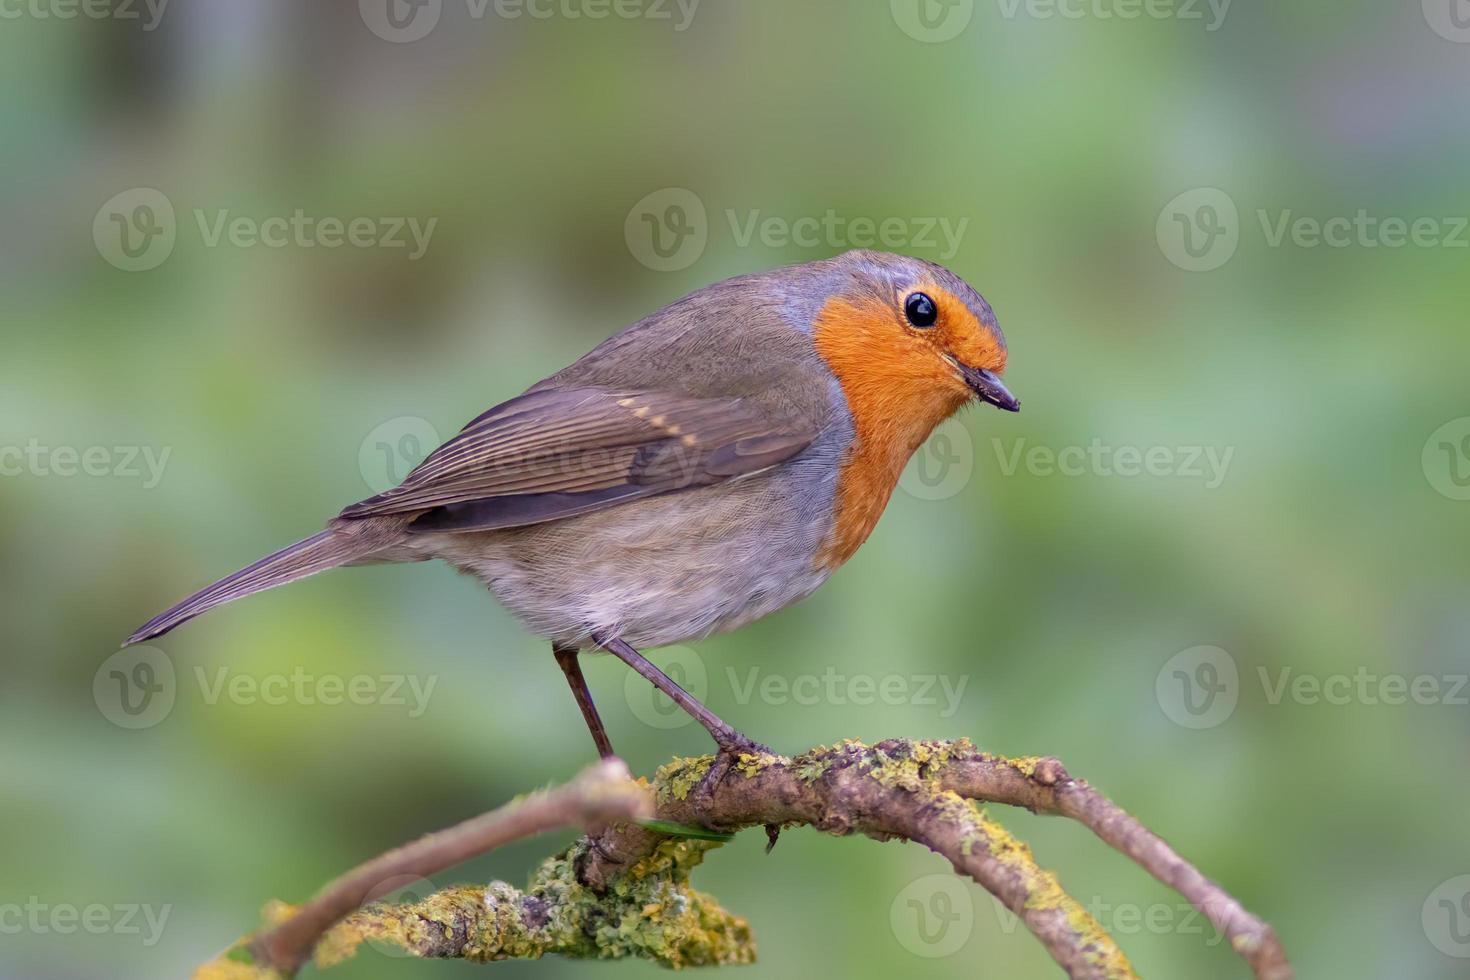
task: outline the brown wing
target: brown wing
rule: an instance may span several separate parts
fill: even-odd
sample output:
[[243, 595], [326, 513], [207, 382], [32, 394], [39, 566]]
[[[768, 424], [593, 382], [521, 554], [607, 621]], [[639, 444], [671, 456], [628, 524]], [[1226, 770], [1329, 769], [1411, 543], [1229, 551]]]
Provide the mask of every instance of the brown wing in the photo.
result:
[[655, 391], [611, 391], [594, 388], [536, 390], [485, 412], [425, 459], [401, 485], [343, 509], [342, 518], [420, 512], [408, 527], [410, 531], [480, 530], [534, 524], [580, 514], [631, 500], [715, 483], [766, 468], [801, 452], [816, 436], [815, 430], [793, 419], [778, 419], [740, 399], [695, 397]]

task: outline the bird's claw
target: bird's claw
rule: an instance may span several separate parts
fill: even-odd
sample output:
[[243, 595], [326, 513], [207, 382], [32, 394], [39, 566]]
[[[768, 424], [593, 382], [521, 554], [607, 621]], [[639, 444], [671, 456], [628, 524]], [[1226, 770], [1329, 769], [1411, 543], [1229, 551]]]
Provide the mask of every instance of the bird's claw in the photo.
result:
[[718, 750], [706, 773], [694, 790], [696, 802], [701, 810], [706, 810], [713, 800], [716, 788], [743, 756], [775, 755], [772, 749], [736, 731], [732, 731], [721, 738], [717, 738]]

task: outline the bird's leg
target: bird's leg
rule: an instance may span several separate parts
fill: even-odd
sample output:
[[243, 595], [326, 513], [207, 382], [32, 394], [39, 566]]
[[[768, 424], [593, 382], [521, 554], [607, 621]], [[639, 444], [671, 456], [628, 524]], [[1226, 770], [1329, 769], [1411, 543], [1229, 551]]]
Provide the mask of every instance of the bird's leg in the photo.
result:
[[616, 656], [650, 682], [705, 728], [715, 740], [722, 755], [734, 757], [743, 754], [769, 754], [770, 750], [740, 733], [723, 721], [680, 686], [664, 672], [619, 637], [593, 637], [599, 646]]
[[553, 644], [554, 657], [564, 673], [600, 756], [605, 759], [613, 757], [614, 753], [602, 722], [593, 701], [578, 660], [579, 652], [576, 648], [567, 648]]

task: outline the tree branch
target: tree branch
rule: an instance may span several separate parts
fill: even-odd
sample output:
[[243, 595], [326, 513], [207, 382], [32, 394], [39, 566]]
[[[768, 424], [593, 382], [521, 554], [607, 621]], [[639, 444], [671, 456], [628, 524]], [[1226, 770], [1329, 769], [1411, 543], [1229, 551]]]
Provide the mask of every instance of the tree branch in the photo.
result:
[[279, 924], [235, 946], [231, 962], [247, 962], [283, 976], [292, 976], [311, 954], [316, 943], [329, 928], [364, 903], [377, 897], [384, 885], [398, 880], [425, 878], [499, 846], [551, 829], [572, 826], [592, 831], [613, 822], [648, 817], [652, 811], [647, 791], [631, 780], [624, 762], [614, 759], [601, 761], [562, 787], [536, 793], [393, 850], [363, 864], [327, 885], [315, 898], [297, 910], [278, 910]]
[[[643, 957], [672, 966], [751, 962], [755, 953], [746, 923], [688, 886], [689, 874], [715, 842], [678, 837], [633, 821], [655, 805], [659, 821], [729, 832], [762, 825], [773, 838], [781, 826], [807, 825], [829, 833], [916, 840], [948, 859], [957, 872], [974, 878], [1025, 923], [1071, 979], [1120, 980], [1136, 977], [1124, 956], [1091, 915], [1034, 862], [1030, 852], [976, 806], [977, 802], [1006, 804], [1073, 818], [1190, 900], [1221, 930], [1261, 980], [1291, 980], [1292, 971], [1272, 930], [1181, 858], [1167, 844], [1081, 780], [1073, 780], [1056, 759], [1009, 759], [978, 752], [970, 742], [888, 741], [869, 747], [852, 741], [790, 757], [747, 755], [711, 780], [712, 758], [676, 759], [659, 770], [651, 789], [610, 768], [593, 769], [565, 788], [538, 794], [390, 853], [341, 878], [300, 911], [277, 906], [277, 926], [245, 941], [195, 974], [199, 980], [258, 980], [292, 976], [314, 946], [319, 967], [350, 957], [364, 941], [417, 955], [482, 960], [535, 957], [551, 952], [584, 958]], [[415, 903], [375, 904], [326, 929], [365, 898], [370, 885], [396, 873], [425, 876], [508, 840], [567, 823], [600, 824], [572, 848], [544, 863], [523, 892], [502, 883], [445, 889]]]

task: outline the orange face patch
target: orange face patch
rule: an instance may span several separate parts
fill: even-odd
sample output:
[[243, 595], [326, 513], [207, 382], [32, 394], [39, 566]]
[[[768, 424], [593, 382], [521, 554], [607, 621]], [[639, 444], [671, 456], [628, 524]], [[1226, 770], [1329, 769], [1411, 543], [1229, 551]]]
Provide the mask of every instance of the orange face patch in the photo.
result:
[[843, 462], [837, 489], [834, 530], [816, 560], [833, 569], [844, 562], [861, 546], [876, 525], [909, 458], [937, 426], [972, 398], [972, 393], [945, 358], [947, 354], [967, 365], [999, 372], [1005, 366], [1005, 350], [962, 301], [932, 282], [913, 286], [931, 296], [940, 312], [934, 326], [921, 329], [908, 324], [903, 313], [904, 293], [891, 300], [834, 298], [828, 301], [814, 322], [813, 343], [841, 384], [854, 422], [855, 440]]
[[[939, 309], [939, 317], [934, 326], [922, 332], [934, 345], [968, 366], [987, 369], [997, 374], [1003, 373], [1007, 359], [1007, 352], [993, 332], [981, 324], [965, 303], [947, 290], [931, 282], [922, 282], [905, 292], [921, 291], [932, 297]], [[900, 310], [903, 297], [898, 298]]]

